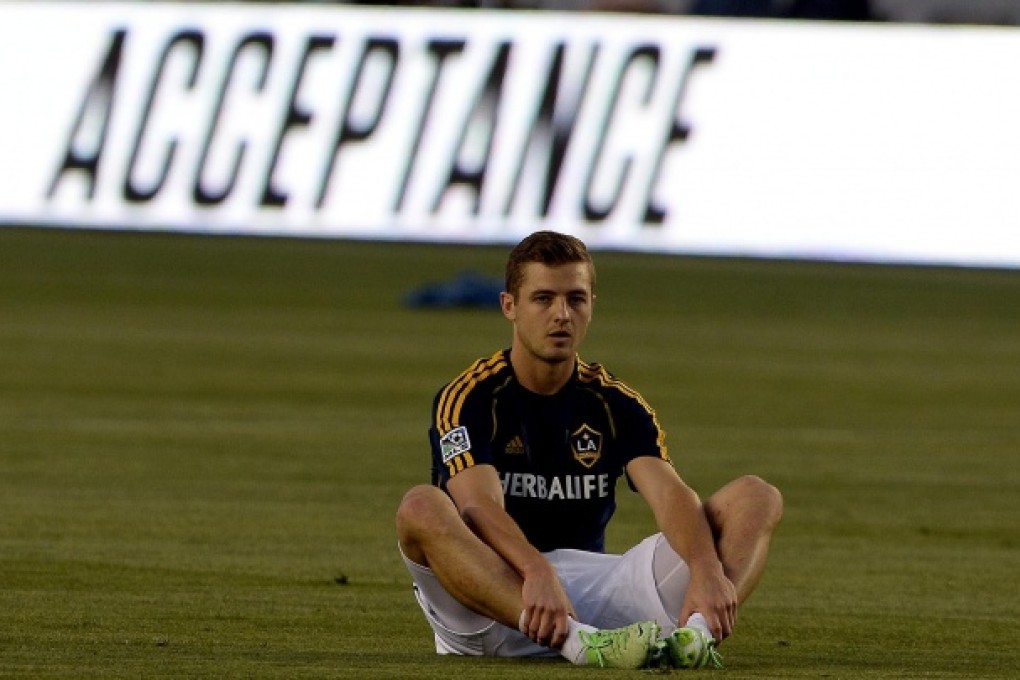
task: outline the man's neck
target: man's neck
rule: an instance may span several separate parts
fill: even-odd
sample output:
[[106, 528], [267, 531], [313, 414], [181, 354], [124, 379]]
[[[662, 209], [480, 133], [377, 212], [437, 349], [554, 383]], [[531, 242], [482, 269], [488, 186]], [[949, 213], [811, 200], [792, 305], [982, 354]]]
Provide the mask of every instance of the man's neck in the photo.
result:
[[511, 348], [510, 359], [518, 383], [530, 391], [544, 395], [550, 395], [555, 394], [569, 382], [574, 373], [576, 362], [576, 357], [565, 361], [553, 363], [545, 362], [524, 354], [515, 346]]

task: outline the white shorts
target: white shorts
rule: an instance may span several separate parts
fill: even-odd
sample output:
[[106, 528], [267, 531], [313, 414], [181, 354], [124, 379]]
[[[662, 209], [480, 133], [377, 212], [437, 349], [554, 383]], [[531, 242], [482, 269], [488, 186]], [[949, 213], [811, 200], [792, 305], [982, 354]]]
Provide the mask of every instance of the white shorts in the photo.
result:
[[[615, 628], [646, 620], [655, 620], [667, 634], [676, 628], [676, 621], [667, 613], [659, 596], [653, 573], [653, 557], [660, 542], [669, 547], [661, 533], [647, 538], [621, 556], [566, 549], [552, 551], [544, 554], [556, 570], [581, 622], [600, 628]], [[479, 656], [523, 657], [528, 656], [559, 656], [557, 651], [534, 643], [516, 628], [510, 628], [468, 609], [446, 591], [430, 569], [415, 563], [401, 554], [412, 576], [415, 595], [434, 632], [437, 653]]]

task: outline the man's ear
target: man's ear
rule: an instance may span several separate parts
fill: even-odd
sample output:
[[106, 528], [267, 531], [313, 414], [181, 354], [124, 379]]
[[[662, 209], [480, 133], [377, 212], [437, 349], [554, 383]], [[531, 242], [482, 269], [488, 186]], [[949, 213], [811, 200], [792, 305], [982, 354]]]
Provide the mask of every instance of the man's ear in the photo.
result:
[[515, 301], [512, 294], [505, 292], [500, 292], [500, 306], [503, 314], [509, 321], [514, 321], [516, 316], [515, 309]]

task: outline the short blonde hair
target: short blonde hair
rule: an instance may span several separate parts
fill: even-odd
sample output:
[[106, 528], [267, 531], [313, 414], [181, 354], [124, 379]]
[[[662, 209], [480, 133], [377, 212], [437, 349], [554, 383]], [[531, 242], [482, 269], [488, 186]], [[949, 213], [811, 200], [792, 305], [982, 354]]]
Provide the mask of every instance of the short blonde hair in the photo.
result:
[[535, 262], [547, 265], [558, 265], [574, 263], [587, 263], [590, 273], [591, 284], [593, 294], [595, 283], [595, 269], [593, 261], [584, 242], [573, 236], [552, 231], [537, 231], [528, 236], [515, 246], [510, 253], [506, 264], [505, 281], [506, 291], [514, 297], [518, 295], [524, 276], [524, 265]]

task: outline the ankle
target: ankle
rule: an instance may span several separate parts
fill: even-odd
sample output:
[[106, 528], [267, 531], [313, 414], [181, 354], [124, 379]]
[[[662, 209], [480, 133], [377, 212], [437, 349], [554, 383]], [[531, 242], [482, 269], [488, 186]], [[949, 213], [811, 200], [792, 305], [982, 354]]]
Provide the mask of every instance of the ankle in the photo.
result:
[[706, 619], [701, 613], [696, 612], [690, 616], [684, 626], [687, 627], [693, 628], [701, 632], [708, 638], [714, 638], [711, 632]]
[[588, 660], [586, 652], [586, 648], [579, 635], [580, 630], [592, 633], [599, 631], [593, 626], [578, 622], [571, 618], [568, 618], [568, 633], [566, 641], [560, 650], [560, 654], [569, 661], [574, 664], [581, 665], [588, 665]]

